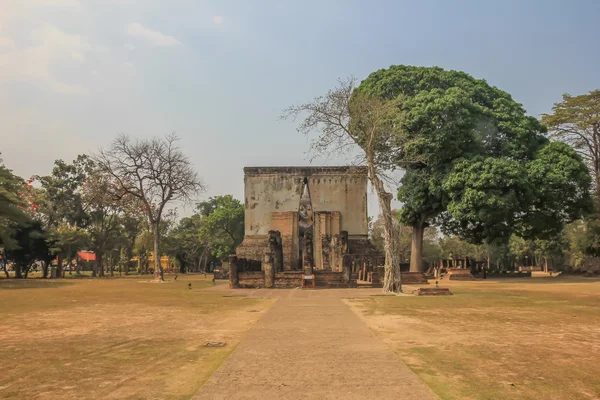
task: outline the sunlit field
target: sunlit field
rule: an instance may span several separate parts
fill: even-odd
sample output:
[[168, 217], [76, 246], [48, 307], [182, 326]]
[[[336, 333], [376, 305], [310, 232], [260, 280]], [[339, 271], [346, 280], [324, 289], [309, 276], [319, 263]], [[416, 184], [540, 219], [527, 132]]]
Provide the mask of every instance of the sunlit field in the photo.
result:
[[[180, 275], [177, 281], [167, 275], [167, 283], [150, 283], [151, 277], [138, 275], [120, 279], [112, 279], [0, 280], [0, 330], [2, 334], [0, 388], [0, 399], [189, 399], [229, 354], [272, 304], [272, 300], [225, 297], [220, 292], [202, 292], [201, 288], [213, 286], [212, 277]], [[205, 347], [206, 342], [225, 342], [225, 347]]]
[[600, 399], [600, 280], [571, 278], [565, 277], [511, 281], [447, 282], [455, 296], [435, 297], [374, 297], [367, 299], [346, 300], [377, 335], [387, 344], [443, 399]]

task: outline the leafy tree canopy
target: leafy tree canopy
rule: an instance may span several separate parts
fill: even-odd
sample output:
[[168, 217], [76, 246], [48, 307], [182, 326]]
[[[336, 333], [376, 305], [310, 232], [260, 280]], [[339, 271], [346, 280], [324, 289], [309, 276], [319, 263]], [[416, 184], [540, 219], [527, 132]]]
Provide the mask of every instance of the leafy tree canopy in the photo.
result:
[[433, 217], [446, 233], [457, 234], [474, 243], [506, 242], [514, 231], [523, 237], [549, 240], [557, 235], [565, 224], [579, 217], [589, 209], [591, 203], [588, 191], [590, 180], [582, 160], [573, 149], [561, 143], [550, 143], [545, 136], [546, 128], [536, 119], [527, 115], [522, 106], [513, 100], [509, 94], [459, 71], [448, 71], [435, 67], [392, 66], [388, 69], [375, 72], [360, 84], [359, 90], [396, 102], [398, 109], [398, 134], [405, 143], [396, 159], [405, 172], [397, 197], [405, 203], [400, 215], [401, 222], [413, 225], [416, 234], [422, 234], [424, 228]]
[[222, 259], [228, 255], [233, 253], [235, 249], [241, 242], [244, 236], [244, 207], [241, 202], [230, 195], [212, 197], [208, 201], [199, 203], [198, 208], [203, 216], [200, 228], [200, 234], [204, 242], [208, 244], [211, 248], [212, 254], [219, 259]]
[[469, 159], [482, 154], [493, 157], [508, 156], [515, 160], [527, 160], [532, 158], [540, 145], [546, 142], [543, 126], [534, 118], [526, 115], [525, 110], [507, 93], [489, 85], [485, 80], [476, 79], [463, 72], [446, 70], [436, 67], [420, 67], [399, 65], [374, 72], [359, 85], [359, 90], [385, 99], [397, 101], [399, 117], [399, 133], [406, 144], [397, 156], [397, 162], [406, 171], [398, 197], [405, 204], [400, 217], [404, 223], [413, 224], [424, 221], [444, 211], [447, 205], [447, 195], [444, 184], [456, 161], [462, 158]]
[[14, 248], [17, 244], [13, 237], [17, 224], [26, 222], [28, 217], [23, 210], [24, 203], [20, 194], [23, 191], [25, 183], [21, 178], [13, 174], [11, 170], [0, 164], [0, 245], [6, 249]]

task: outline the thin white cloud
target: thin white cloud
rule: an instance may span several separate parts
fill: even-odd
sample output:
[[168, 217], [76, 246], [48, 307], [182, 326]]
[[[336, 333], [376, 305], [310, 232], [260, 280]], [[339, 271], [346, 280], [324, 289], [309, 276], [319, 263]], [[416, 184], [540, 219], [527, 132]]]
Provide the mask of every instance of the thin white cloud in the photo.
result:
[[72, 59], [79, 62], [83, 62], [85, 59], [85, 57], [83, 53], [77, 51], [73, 51], [71, 55]]
[[13, 48], [14, 46], [14, 45], [13, 41], [9, 38], [0, 36], [0, 48]]
[[174, 37], [166, 35], [160, 32], [151, 30], [145, 27], [138, 23], [130, 23], [127, 28], [127, 32], [130, 36], [143, 39], [157, 46], [177, 46], [182, 44]]
[[35, 5], [47, 6], [68, 7], [77, 7], [81, 5], [79, 1], [77, 0], [34, 0], [31, 2]]
[[91, 51], [91, 47], [86, 38], [80, 35], [65, 33], [53, 25], [45, 24], [40, 28], [32, 31], [30, 37], [34, 44], [24, 48], [16, 48], [10, 51], [0, 52], [0, 84], [6, 82], [27, 82], [60, 93], [82, 93], [87, 92], [86, 88], [78, 84], [64, 82], [57, 78], [53, 72], [55, 68], [74, 62], [81, 63], [85, 57], [85, 53]]
[[217, 25], [221, 25], [224, 21], [224, 17], [222, 16], [213, 16], [212, 19], [213, 24]]
[[130, 51], [134, 51], [135, 50], [135, 46], [134, 45], [130, 43], [127, 43], [124, 45], [125, 49], [126, 49]]

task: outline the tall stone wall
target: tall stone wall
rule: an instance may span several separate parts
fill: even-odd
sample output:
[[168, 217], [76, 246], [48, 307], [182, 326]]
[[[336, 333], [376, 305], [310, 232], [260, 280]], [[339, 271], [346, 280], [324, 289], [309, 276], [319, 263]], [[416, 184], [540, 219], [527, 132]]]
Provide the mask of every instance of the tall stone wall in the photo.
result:
[[368, 235], [367, 204], [367, 172], [365, 167], [248, 167], [244, 169], [245, 178], [245, 236], [267, 235], [268, 231], [272, 229], [272, 213], [297, 212], [305, 178], [307, 179], [313, 211], [339, 211], [341, 216], [340, 225], [342, 230], [348, 231], [349, 236], [365, 237]]

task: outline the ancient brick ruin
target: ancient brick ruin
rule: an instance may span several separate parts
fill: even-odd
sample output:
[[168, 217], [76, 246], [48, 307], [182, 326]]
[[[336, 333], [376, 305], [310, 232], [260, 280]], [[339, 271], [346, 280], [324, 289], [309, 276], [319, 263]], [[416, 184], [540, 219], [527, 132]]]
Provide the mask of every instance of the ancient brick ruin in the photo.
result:
[[367, 195], [367, 171], [365, 167], [341, 166], [337, 167], [253, 167], [244, 169], [245, 205], [245, 238], [228, 264], [230, 271], [230, 283], [232, 287], [289, 287], [308, 286], [346, 287], [355, 285], [360, 271], [377, 271], [377, 266], [383, 264], [383, 257], [373, 246], [368, 238]]

